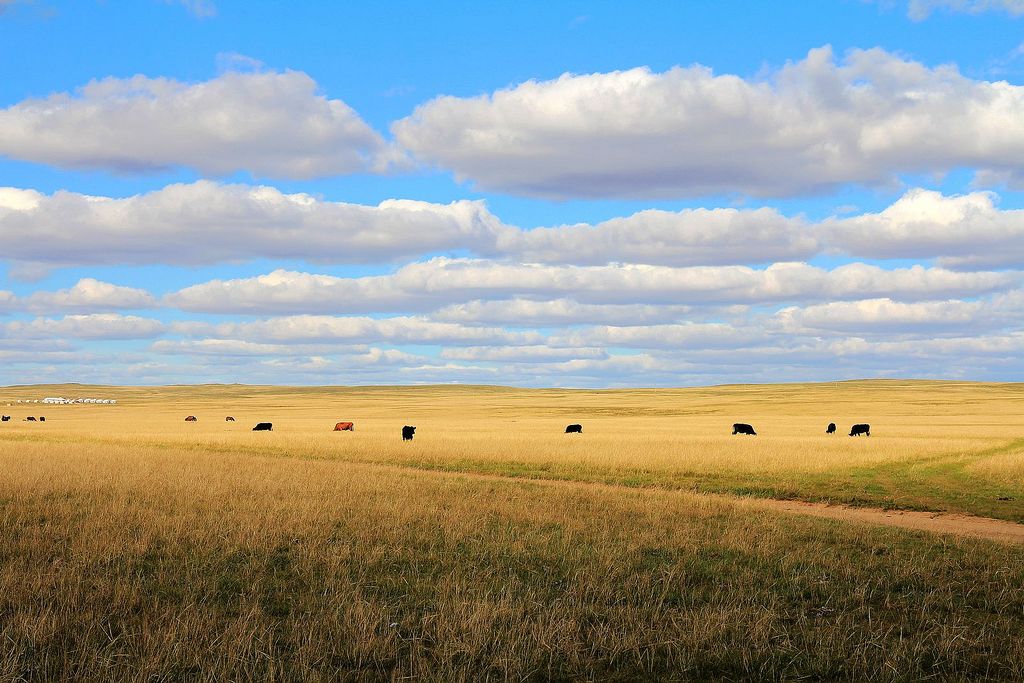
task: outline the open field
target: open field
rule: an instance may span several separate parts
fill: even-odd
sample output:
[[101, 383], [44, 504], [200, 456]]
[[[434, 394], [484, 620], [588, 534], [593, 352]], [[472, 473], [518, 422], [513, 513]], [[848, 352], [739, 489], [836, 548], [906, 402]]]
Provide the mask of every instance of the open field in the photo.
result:
[[[961, 512], [1024, 522], [1024, 385], [884, 381], [807, 385], [734, 386], [691, 389], [599, 391], [525, 390], [497, 387], [290, 388], [233, 386], [90, 389], [84, 393], [120, 399], [118, 406], [3, 406], [14, 399], [83, 393], [75, 386], [5, 389], [0, 394], [0, 408], [15, 418], [0, 430], [0, 442], [69, 443], [84, 447], [142, 446], [209, 453], [229, 453], [395, 465], [413, 468], [824, 501], [908, 509]], [[730, 436], [732, 422], [752, 422], [758, 437]], [[872, 424], [871, 438], [845, 436], [855, 421]], [[329, 431], [337, 420], [355, 420], [356, 432], [338, 435]], [[398, 436], [403, 423], [419, 427], [413, 444], [403, 443]], [[262, 420], [274, 422], [274, 433], [253, 434], [250, 427]], [[584, 423], [583, 435], [563, 435], [564, 426], [572, 421]], [[47, 415], [45, 425], [20, 422], [24, 415]], [[839, 424], [840, 433], [828, 437], [823, 431], [830, 420]], [[189, 413], [200, 417], [193, 425], [182, 421]], [[236, 423], [224, 423], [226, 414], [238, 418]]]
[[[417, 677], [437, 680], [790, 678], [903, 680], [924, 678], [1021, 680], [1023, 676], [1024, 586], [1024, 547], [781, 513], [744, 498], [695, 494], [708, 492], [964, 513], [1024, 522], [1024, 386], [919, 382], [856, 383], [597, 392], [466, 387], [310, 389], [261, 387], [11, 388], [0, 390], [0, 411], [15, 418], [0, 426], [0, 680], [321, 680]], [[116, 397], [120, 405], [41, 406], [5, 403], [51, 395]], [[827, 422], [871, 422], [871, 438], [824, 435]], [[759, 437], [730, 436], [733, 421], [754, 423]], [[419, 427], [413, 443], [400, 441], [403, 423]], [[338, 420], [354, 420], [355, 433], [330, 432]], [[253, 423], [274, 421], [274, 433], [252, 433]], [[561, 434], [568, 422], [582, 422], [583, 435]], [[43, 425], [20, 421], [43, 413]]]

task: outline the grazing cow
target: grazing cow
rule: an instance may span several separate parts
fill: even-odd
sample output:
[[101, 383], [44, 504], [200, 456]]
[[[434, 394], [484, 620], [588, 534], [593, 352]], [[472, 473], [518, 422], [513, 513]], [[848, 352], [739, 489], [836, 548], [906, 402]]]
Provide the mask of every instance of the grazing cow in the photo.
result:
[[829, 423], [827, 427], [826, 432], [828, 434], [833, 434], [836, 432], [837, 428], [835, 423]]
[[870, 435], [870, 424], [856, 424], [852, 426], [849, 436], [858, 436], [863, 434], [869, 437]]
[[582, 433], [582, 424], [571, 424], [566, 426], [565, 431], [566, 434], [571, 433]]
[[740, 434], [749, 435], [757, 435], [754, 429], [751, 425], [743, 423], [734, 423], [732, 435]]
[[186, 423], [187, 422], [197, 422], [197, 417], [193, 415], [190, 415], [185, 418]]
[[36, 418], [31, 416], [26, 418], [26, 421], [36, 421]]
[[334, 431], [354, 431], [354, 422], [339, 422], [334, 426]]
[[403, 441], [413, 439], [416, 428], [415, 426], [403, 426], [402, 431], [402, 437]]
[[0, 421], [5, 422], [7, 422], [11, 420], [11, 416], [5, 415], [1, 416], [0, 417]]
[[230, 416], [227, 416], [225, 419], [226, 422], [235, 422], [235, 418]]
[[273, 427], [271, 422], [261, 422], [254, 427], [252, 431], [272, 431]]

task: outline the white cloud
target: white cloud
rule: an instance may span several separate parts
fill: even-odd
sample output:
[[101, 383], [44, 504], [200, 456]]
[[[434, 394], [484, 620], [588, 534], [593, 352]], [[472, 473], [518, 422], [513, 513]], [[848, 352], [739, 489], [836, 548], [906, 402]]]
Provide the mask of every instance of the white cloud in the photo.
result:
[[351, 344], [382, 342], [395, 344], [466, 345], [521, 344], [540, 344], [541, 336], [535, 332], [514, 332], [496, 327], [471, 327], [450, 323], [432, 321], [424, 318], [402, 317], [378, 319], [366, 317], [343, 317], [299, 315], [259, 320], [250, 322], [229, 322], [216, 324], [194, 323], [176, 323], [171, 326], [174, 331], [185, 335], [275, 343], [318, 343]]
[[594, 225], [583, 224], [521, 230], [508, 230], [498, 233], [496, 253], [512, 256], [531, 262], [570, 263], [579, 265], [621, 262], [682, 266], [713, 264], [763, 263], [804, 259], [816, 253], [820, 247], [815, 234], [804, 221], [786, 217], [771, 208], [748, 210], [718, 208], [714, 209], [689, 209], [677, 212], [645, 210], [623, 218], [617, 218]]
[[[532, 308], [534, 316], [560, 315], [551, 300], [571, 299], [582, 304], [637, 304], [704, 305], [747, 304], [832, 299], [856, 299], [871, 296], [898, 296], [907, 300], [986, 293], [1011, 287], [1020, 279], [1016, 274], [980, 272], [964, 273], [918, 266], [889, 270], [859, 262], [827, 270], [801, 263], [778, 263], [764, 269], [736, 266], [676, 268], [627, 264], [596, 266], [560, 266], [512, 263], [486, 260], [438, 258], [405, 266], [392, 275], [346, 278], [279, 270], [263, 276], [227, 281], [216, 280], [183, 289], [166, 297], [166, 304], [190, 311], [225, 313], [340, 313], [386, 311], [424, 311], [469, 300], [531, 298], [548, 302]], [[466, 317], [467, 312], [449, 309], [445, 314]], [[583, 316], [596, 310], [582, 308]], [[504, 324], [516, 324], [513, 318]]]
[[753, 327], [739, 328], [732, 325], [719, 323], [688, 323], [684, 324], [637, 326], [598, 326], [553, 336], [550, 344], [574, 347], [588, 346], [657, 349], [682, 349], [739, 348], [765, 341], [763, 332]]
[[0, 290], [0, 313], [4, 313], [16, 310], [18, 303], [18, 299], [14, 293], [6, 290]]
[[477, 346], [443, 349], [440, 355], [445, 359], [469, 361], [533, 362], [548, 362], [563, 361], [582, 358], [605, 358], [609, 355], [604, 349], [592, 347], [558, 348], [545, 345], [532, 345], [528, 346]]
[[926, 19], [936, 10], [942, 10], [961, 13], [976, 14], [991, 11], [1001, 11], [1014, 16], [1024, 15], [1024, 0], [909, 0], [908, 7], [908, 16], [917, 22]]
[[868, 214], [829, 222], [822, 228], [829, 243], [847, 253], [870, 258], [937, 258], [940, 265], [952, 268], [983, 268], [1020, 267], [1024, 262], [1024, 210], [1001, 210], [996, 207], [994, 193], [978, 192], [956, 196], [944, 196], [938, 192], [916, 189], [908, 192], [893, 204], [877, 214]]
[[481, 300], [450, 304], [434, 312], [432, 318], [443, 321], [473, 324], [498, 324], [516, 327], [543, 327], [588, 324], [647, 324], [677, 320], [700, 315], [705, 309], [698, 310], [693, 307], [668, 304], [658, 305], [628, 304], [582, 304], [568, 298], [537, 300], [515, 298], [506, 300], [485, 301]]
[[392, 125], [397, 140], [418, 157], [488, 189], [543, 197], [690, 196], [736, 191], [758, 196], [798, 195], [823, 191], [848, 183], [888, 184], [901, 172], [939, 172], [961, 167], [1019, 173], [1024, 147], [1024, 88], [1006, 83], [971, 80], [949, 65], [931, 68], [878, 49], [850, 51], [838, 65], [828, 47], [811, 50], [804, 60], [786, 65], [763, 79], [746, 79], [732, 75], [715, 75], [702, 65], [653, 74], [648, 68], [584, 75], [566, 74], [553, 81], [525, 83], [476, 98], [439, 97], [418, 107], [411, 116]]
[[129, 316], [110, 313], [67, 315], [60, 319], [40, 318], [29, 321], [13, 321], [0, 326], [0, 336], [15, 339], [46, 339], [67, 338], [101, 340], [136, 339], [145, 339], [157, 337], [166, 330], [165, 325], [157, 320], [135, 316]]
[[[441, 252], [467, 252], [482, 257], [556, 265], [716, 266], [798, 261], [827, 249], [870, 258], [938, 258], [941, 265], [961, 269], [1014, 267], [1024, 261], [1024, 210], [999, 210], [996, 195], [982, 191], [953, 197], [922, 189], [911, 190], [883, 211], [814, 223], [782, 215], [776, 209], [691, 209], [675, 212], [648, 210], [598, 223], [522, 229], [504, 224], [480, 201], [461, 200], [446, 204], [391, 199], [374, 206], [328, 201], [303, 193], [286, 194], [272, 187], [196, 181], [124, 198], [99, 197], [63, 191], [48, 195], [31, 190], [0, 187], [0, 258], [14, 263], [13, 274], [30, 275], [53, 267], [92, 264], [148, 264], [194, 265], [268, 258], [303, 260], [322, 263], [383, 263]], [[229, 282], [236, 289], [253, 285], [296, 296], [338, 286], [337, 280], [309, 277], [301, 284], [293, 274], [271, 275], [253, 283]], [[438, 268], [414, 264], [403, 270], [403, 279], [421, 278], [425, 295]]]
[[0, 189], [0, 241], [4, 246], [0, 258], [52, 265], [146, 263], [193, 265], [267, 257], [305, 259], [322, 262], [353, 263], [382, 262], [439, 250], [483, 248], [492, 243], [501, 223], [480, 202], [458, 201], [443, 205], [407, 200], [386, 200], [376, 207], [324, 201], [307, 194], [285, 194], [269, 186], [225, 185], [200, 180], [190, 184], [174, 184], [152, 192], [121, 199], [97, 197], [62, 191], [49, 195], [8, 188]]
[[83, 278], [70, 288], [53, 292], [37, 291], [25, 298], [20, 304], [24, 309], [35, 312], [70, 311], [81, 311], [92, 312], [106, 310], [145, 309], [157, 306], [156, 300], [149, 292], [140, 289], [115, 285], [90, 278]]
[[777, 312], [776, 317], [785, 332], [806, 334], [824, 331], [860, 334], [886, 332], [899, 334], [924, 332], [931, 334], [954, 330], [962, 332], [968, 329], [975, 329], [988, 321], [983, 319], [990, 310], [984, 302], [955, 300], [906, 303], [894, 301], [888, 298], [866, 300], [813, 305], [804, 308], [790, 307]]
[[855, 337], [831, 343], [828, 348], [836, 355], [856, 360], [871, 357], [878, 357], [886, 366], [899, 367], [895, 359], [916, 376], [922, 376], [924, 370], [931, 376], [948, 377], [953, 364], [930, 366], [929, 362], [935, 360], [951, 361], [956, 364], [971, 364], [980, 361], [979, 365], [985, 367], [985, 357], [1000, 357], [1013, 361], [1014, 365], [1007, 374], [1002, 376], [997, 366], [988, 365], [990, 376], [995, 379], [1010, 377], [1020, 378], [1019, 358], [1024, 354], [1024, 332], [1014, 331], [1004, 334], [967, 336], [945, 338], [902, 340], [893, 341], [885, 340], [871, 342]]
[[298, 71], [250, 73], [228, 72], [203, 83], [185, 83], [169, 79], [140, 76], [94, 80], [74, 93], [54, 93], [45, 98], [24, 100], [0, 111], [0, 155], [73, 169], [104, 169], [122, 173], [145, 172], [184, 166], [208, 175], [220, 176], [243, 170], [262, 177], [312, 178], [382, 169], [391, 154], [382, 138], [342, 101], [321, 96], [313, 79]]
[[34, 264], [127, 263], [197, 264], [266, 257], [303, 259], [324, 262], [378, 262], [443, 250], [466, 250], [486, 256], [502, 256], [536, 262], [591, 264], [622, 262], [674, 265], [761, 263], [809, 257], [820, 248], [815, 231], [802, 220], [785, 217], [773, 209], [698, 209], [675, 212], [648, 210], [594, 225], [583, 224], [523, 230], [504, 224], [479, 201], [458, 201], [445, 205], [407, 200], [390, 200], [371, 206], [325, 201], [306, 194], [286, 194], [268, 186], [228, 185], [200, 181], [189, 184], [174, 184], [149, 193], [118, 199], [60, 191], [51, 195], [15, 188], [0, 188], [0, 236], [5, 242], [4, 257]]
[[[237, 357], [244, 358], [256, 356], [269, 356], [320, 355], [343, 352], [365, 352], [368, 348], [364, 345], [310, 345], [258, 343], [240, 339], [207, 339], [161, 339], [154, 342], [150, 347], [155, 352], [166, 354], [176, 354], [196, 356]], [[175, 328], [188, 331], [192, 326], [187, 325], [182, 328]]]

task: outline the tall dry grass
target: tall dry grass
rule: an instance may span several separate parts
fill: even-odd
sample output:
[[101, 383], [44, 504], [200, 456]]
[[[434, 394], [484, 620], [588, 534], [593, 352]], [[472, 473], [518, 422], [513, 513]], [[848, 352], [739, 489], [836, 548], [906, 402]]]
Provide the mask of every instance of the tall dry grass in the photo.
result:
[[[723, 492], [974, 513], [1024, 522], [1024, 483], [1019, 465], [1024, 459], [1024, 388], [1017, 385], [921, 382], [864, 382], [835, 384], [606, 391], [526, 390], [490, 387], [304, 388], [258, 387], [177, 387], [89, 390], [121, 399], [119, 406], [14, 406], [16, 421], [0, 429], [0, 440], [80, 444], [84, 446], [151, 446], [199, 452], [242, 453], [397, 465], [415, 468]], [[0, 399], [45, 394], [75, 394], [74, 386], [0, 391]], [[758, 437], [730, 436], [732, 422], [750, 422], [758, 429]], [[871, 438], [849, 438], [846, 433], [853, 422], [872, 423]], [[43, 425], [18, 422], [22, 415], [47, 411], [51, 420]], [[404, 444], [398, 436], [402, 424], [418, 425], [416, 441]], [[336, 434], [329, 431], [337, 420], [355, 420], [355, 433]], [[275, 432], [254, 434], [249, 430], [256, 421], [273, 421]], [[584, 435], [563, 435], [568, 422], [583, 422]], [[832, 420], [840, 425], [840, 434], [827, 437], [823, 428]], [[183, 423], [188, 414], [199, 415], [199, 423]], [[239, 421], [224, 423], [229, 413]]]
[[929, 677], [1015, 679], [1024, 677], [1024, 641], [1009, 636], [1024, 627], [1024, 555], [1016, 548], [768, 514], [741, 502], [728, 504], [687, 493], [477, 478], [465, 475], [393, 470], [341, 462], [184, 451], [133, 445], [83, 449], [73, 444], [23, 443], [4, 452], [0, 498], [0, 680], [384, 680], [677, 679], [690, 678], [903, 680]]
[[[1012, 518], [1023, 512], [1024, 485], [1019, 477], [1024, 392], [1019, 386], [895, 382], [658, 391], [572, 392], [470, 387], [307, 389], [265, 387], [21, 388], [0, 390], [0, 410], [16, 419], [0, 426], [0, 680], [425, 680], [668, 679], [1024, 680], [1024, 564], [1020, 548], [769, 513], [744, 503], [703, 498], [684, 488], [965, 510]], [[13, 399], [77, 393], [118, 397], [119, 406], [3, 406]], [[828, 423], [872, 422], [871, 439], [823, 435]], [[761, 435], [751, 439], [728, 434], [732, 421], [753, 422]], [[419, 426], [415, 441], [402, 443], [398, 429], [405, 423]], [[342, 419], [356, 421], [356, 433], [329, 432]], [[567, 422], [583, 422], [584, 435], [561, 434]], [[249, 431], [263, 419], [276, 423], [272, 434]], [[19, 421], [43, 413], [43, 425]]]

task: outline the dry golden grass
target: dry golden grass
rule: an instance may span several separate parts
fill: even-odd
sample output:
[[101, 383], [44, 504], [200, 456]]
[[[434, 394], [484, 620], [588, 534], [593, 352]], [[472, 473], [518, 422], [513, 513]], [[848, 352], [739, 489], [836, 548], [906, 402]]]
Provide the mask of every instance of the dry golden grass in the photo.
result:
[[[448, 387], [348, 389], [217, 387], [87, 390], [63, 388], [1, 390], [0, 410], [17, 420], [0, 426], [0, 680], [373, 680], [409, 677], [434, 680], [615, 679], [1024, 679], [1024, 596], [1024, 551], [1017, 547], [779, 514], [682, 490], [690, 488], [872, 501], [1017, 516], [1024, 492], [1019, 473], [1024, 393], [1019, 386], [916, 383], [852, 383], [823, 386], [738, 387], [669, 391], [577, 392]], [[2, 406], [7, 400], [64, 394], [120, 398], [119, 406]], [[823, 435], [828, 423], [872, 422], [871, 439]], [[729, 437], [732, 421], [752, 422], [760, 437]], [[330, 433], [337, 420], [355, 420], [356, 433]], [[411, 444], [399, 439], [403, 423], [420, 428]], [[262, 419], [276, 423], [272, 434], [249, 431]], [[584, 435], [563, 435], [564, 424], [579, 421]], [[21, 417], [43, 413], [46, 424], [23, 423]]]
[[[120, 406], [12, 406], [15, 422], [5, 424], [0, 439], [107, 445], [153, 446], [209, 452], [229, 452], [389, 464], [420, 468], [709, 491], [971, 513], [1024, 522], [1024, 385], [889, 381], [802, 385], [739, 386], [692, 389], [600, 391], [530, 390], [490, 387], [301, 388], [259, 387], [190, 387], [89, 389], [58, 387], [5, 390], [8, 399], [89, 393], [119, 398]], [[730, 435], [732, 422], [752, 422], [759, 432], [755, 438]], [[872, 437], [851, 438], [845, 435], [854, 421], [872, 423]], [[398, 433], [404, 423], [419, 427], [414, 443], [402, 443]], [[355, 433], [332, 433], [331, 429], [337, 420], [355, 420]], [[274, 433], [252, 433], [250, 427], [260, 420], [274, 422]], [[583, 422], [584, 435], [563, 435], [568, 422]], [[20, 423], [21, 416], [46, 413], [46, 424]], [[828, 437], [823, 430], [830, 420], [839, 423], [841, 433]], [[200, 418], [196, 424], [183, 422], [190, 413]], [[237, 423], [224, 423], [225, 415], [236, 416]]]

